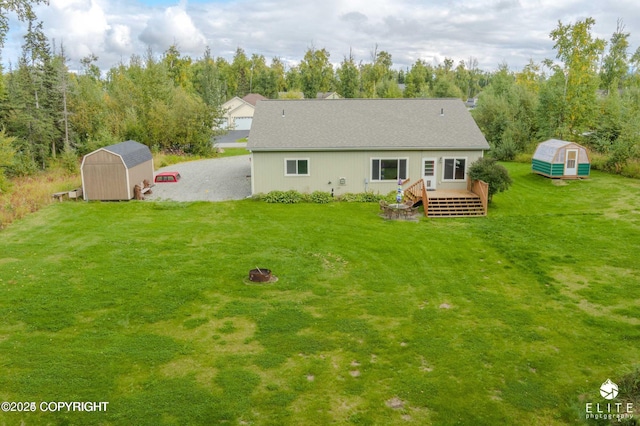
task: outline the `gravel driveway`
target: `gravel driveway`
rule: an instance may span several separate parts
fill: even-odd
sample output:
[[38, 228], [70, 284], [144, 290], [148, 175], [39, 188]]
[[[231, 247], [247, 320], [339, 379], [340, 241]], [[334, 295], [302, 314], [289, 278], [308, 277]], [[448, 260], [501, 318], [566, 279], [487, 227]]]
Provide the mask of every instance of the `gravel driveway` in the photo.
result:
[[176, 171], [180, 173], [182, 179], [177, 183], [157, 183], [152, 189], [152, 194], [144, 197], [148, 200], [199, 201], [219, 201], [243, 199], [251, 195], [251, 168], [249, 155], [244, 155], [214, 159], [201, 160], [176, 164], [159, 169], [155, 173], [163, 171]]

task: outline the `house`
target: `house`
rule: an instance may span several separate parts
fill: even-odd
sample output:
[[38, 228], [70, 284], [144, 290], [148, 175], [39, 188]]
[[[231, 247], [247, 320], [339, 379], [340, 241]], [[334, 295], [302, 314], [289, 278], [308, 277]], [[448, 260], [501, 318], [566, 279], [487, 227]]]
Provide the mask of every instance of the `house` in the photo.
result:
[[483, 156], [489, 145], [461, 99], [338, 99], [331, 102], [316, 100], [268, 100], [257, 104], [247, 149], [252, 152], [252, 194], [267, 193], [274, 190], [295, 190], [306, 193], [317, 191], [330, 192], [335, 195], [370, 191], [383, 194], [396, 190], [399, 179], [423, 183], [426, 190], [466, 190], [468, 165]]
[[319, 99], [331, 100], [336, 99], [341, 99], [341, 96], [336, 92], [318, 92], [316, 98]]
[[477, 107], [478, 99], [478, 97], [473, 97], [475, 98], [468, 98], [464, 105], [466, 105], [468, 109], [473, 109]]
[[543, 176], [554, 178], [569, 179], [585, 178], [589, 176], [590, 172], [590, 159], [586, 148], [576, 143], [562, 140], [552, 139], [540, 143], [537, 147], [532, 159], [532, 171]]
[[100, 200], [104, 201], [127, 200], [134, 198], [134, 189], [136, 185], [140, 185], [146, 180], [149, 184], [154, 178], [154, 170], [152, 154], [147, 146], [135, 141], [131, 140], [104, 147], [85, 155], [81, 165], [81, 174], [84, 200]]
[[236, 130], [249, 130], [256, 105], [258, 101], [268, 99], [259, 94], [249, 94], [242, 98], [235, 97], [226, 102], [222, 105], [223, 115], [223, 121], [219, 127], [223, 129]]

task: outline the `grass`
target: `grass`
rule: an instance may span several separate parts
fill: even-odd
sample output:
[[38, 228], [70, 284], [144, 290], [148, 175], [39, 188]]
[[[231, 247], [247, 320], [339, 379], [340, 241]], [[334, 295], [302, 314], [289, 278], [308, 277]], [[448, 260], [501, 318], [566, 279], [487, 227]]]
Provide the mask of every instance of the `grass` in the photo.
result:
[[[0, 413], [1, 424], [280, 424], [582, 424], [585, 412], [584, 402], [597, 398], [599, 385], [609, 377], [614, 381], [640, 366], [640, 266], [636, 260], [640, 245], [640, 181], [594, 172], [591, 180], [561, 184], [530, 174], [526, 164], [507, 164], [515, 183], [510, 191], [495, 196], [487, 218], [421, 220], [417, 223], [387, 221], [379, 217], [377, 204], [346, 203], [279, 205], [246, 200], [220, 203], [127, 202], [123, 203], [57, 203], [16, 222], [0, 234], [0, 326], [0, 399], [8, 401], [109, 401], [107, 412]], [[270, 268], [279, 280], [274, 284], [254, 284], [247, 281], [249, 269]]]
[[[59, 166], [52, 166], [48, 170], [40, 172], [33, 176], [27, 176], [10, 179], [6, 185], [0, 185], [0, 231], [17, 219], [21, 219], [27, 215], [35, 212], [55, 201], [52, 197], [53, 193], [72, 190], [81, 186], [81, 179], [79, 170], [72, 173]], [[173, 164], [203, 159], [211, 157], [178, 155], [159, 152], [153, 154], [155, 168], [165, 167]], [[226, 149], [224, 153], [215, 153], [214, 158], [242, 155], [247, 155], [248, 151], [243, 148]], [[4, 186], [9, 187], [3, 190]]]

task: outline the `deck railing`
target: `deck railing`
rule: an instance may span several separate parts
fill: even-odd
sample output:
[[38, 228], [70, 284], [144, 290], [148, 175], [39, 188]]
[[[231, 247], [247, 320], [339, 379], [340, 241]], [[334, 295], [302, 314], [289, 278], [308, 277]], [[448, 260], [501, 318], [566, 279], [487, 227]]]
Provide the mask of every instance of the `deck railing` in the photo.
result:
[[473, 180], [469, 179], [467, 183], [467, 190], [479, 196], [481, 200], [483, 207], [485, 215], [487, 214], [488, 206], [488, 192], [489, 186], [486, 182], [479, 180]]
[[428, 212], [428, 194], [425, 187], [423, 179], [420, 179], [414, 183], [404, 190], [406, 196], [408, 192], [412, 201], [416, 202], [416, 200], [421, 199], [423, 203], [424, 211], [424, 215], [427, 216]]

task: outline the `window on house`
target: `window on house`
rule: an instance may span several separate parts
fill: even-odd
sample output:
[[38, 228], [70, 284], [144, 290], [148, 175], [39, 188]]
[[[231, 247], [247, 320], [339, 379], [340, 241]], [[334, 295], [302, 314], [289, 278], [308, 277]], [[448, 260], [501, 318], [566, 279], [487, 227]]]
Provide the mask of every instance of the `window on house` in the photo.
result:
[[285, 176], [309, 176], [309, 159], [285, 159]]
[[444, 163], [443, 180], [465, 180], [466, 174], [466, 158], [445, 158]]
[[407, 159], [372, 159], [372, 181], [383, 181], [387, 180], [392, 181], [396, 181], [399, 179], [407, 179]]

